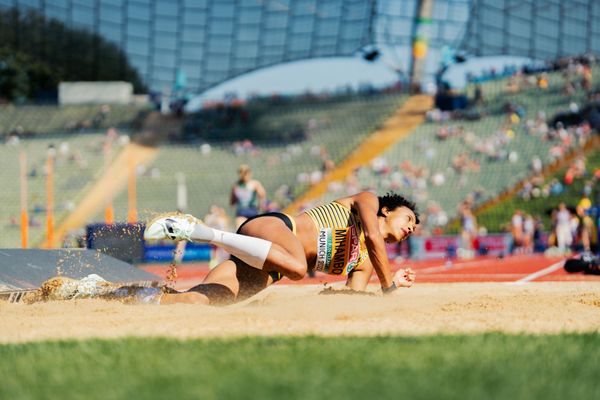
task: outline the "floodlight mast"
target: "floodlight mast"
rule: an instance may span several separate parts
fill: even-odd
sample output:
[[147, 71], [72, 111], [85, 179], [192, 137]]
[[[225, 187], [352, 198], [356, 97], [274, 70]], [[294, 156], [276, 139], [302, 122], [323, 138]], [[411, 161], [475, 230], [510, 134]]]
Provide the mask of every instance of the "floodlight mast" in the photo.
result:
[[425, 61], [428, 49], [428, 42], [430, 35], [432, 20], [432, 15], [434, 0], [419, 0], [416, 9], [414, 20], [412, 36], [412, 51], [410, 71], [410, 85], [411, 91], [416, 92], [420, 91], [420, 86], [423, 76], [425, 68]]

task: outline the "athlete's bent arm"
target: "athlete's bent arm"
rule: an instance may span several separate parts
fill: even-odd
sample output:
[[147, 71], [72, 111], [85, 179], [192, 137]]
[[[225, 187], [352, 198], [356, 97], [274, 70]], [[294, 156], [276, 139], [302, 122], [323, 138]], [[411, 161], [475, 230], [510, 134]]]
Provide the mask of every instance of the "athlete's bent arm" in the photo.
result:
[[235, 187], [232, 187], [230, 197], [230, 206], [235, 206], [237, 203], [237, 196], [235, 194]]
[[358, 213], [363, 225], [363, 229], [365, 237], [365, 243], [367, 247], [369, 258], [377, 275], [383, 289], [390, 288], [393, 284], [393, 280], [384, 239], [379, 227], [378, 213], [379, 207], [379, 201], [377, 196], [369, 192], [362, 192], [358, 194], [350, 197], [351, 208], [355, 209]]
[[[366, 259], [358, 268], [352, 270], [349, 275], [346, 284], [347, 288], [358, 291], [365, 291], [368, 285], [374, 268], [370, 260]], [[410, 268], [405, 268], [397, 271], [394, 275], [393, 281], [397, 287], [402, 287], [407, 288], [412, 286], [415, 280], [415, 272]]]
[[258, 201], [258, 207], [261, 211], [266, 209], [266, 191], [264, 187], [261, 183], [261, 182], [256, 180], [255, 183], [255, 189], [257, 193]]
[[373, 266], [370, 260], [367, 258], [360, 266], [350, 271], [346, 284], [347, 288], [357, 291], [362, 291], [366, 290], [368, 284], [371, 278], [373, 270]]

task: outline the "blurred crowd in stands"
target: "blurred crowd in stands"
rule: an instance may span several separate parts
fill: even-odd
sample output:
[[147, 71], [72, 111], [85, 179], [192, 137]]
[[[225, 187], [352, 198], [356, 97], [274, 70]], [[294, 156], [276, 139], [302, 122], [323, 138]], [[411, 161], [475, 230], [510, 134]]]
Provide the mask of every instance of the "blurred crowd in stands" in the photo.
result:
[[204, 102], [201, 109], [190, 114], [182, 133], [172, 135], [171, 140], [189, 143], [195, 141], [225, 141], [250, 139], [255, 141], [262, 140], [274, 142], [296, 142], [304, 140], [310, 135], [313, 128], [310, 123], [306, 125], [294, 124], [258, 130], [252, 128], [260, 116], [278, 109], [283, 109], [287, 106], [294, 108], [348, 101], [352, 99], [364, 99], [374, 95], [394, 93], [401, 93], [403, 89], [401, 84], [380, 88], [375, 87], [369, 84], [364, 84], [355, 89], [351, 86], [344, 86], [331, 91], [326, 90], [318, 93], [308, 91], [299, 95], [291, 95], [273, 94], [269, 96], [250, 96], [246, 99], [239, 98], [236, 93], [227, 93], [222, 100], [214, 100]]
[[[452, 173], [460, 176], [458, 188], [467, 187], [467, 172], [479, 172], [481, 156], [487, 162], [516, 163], [522, 155], [515, 149], [510, 150], [509, 145], [517, 134], [517, 129], [545, 143], [552, 143], [544, 157], [534, 155], [530, 162], [530, 177], [523, 181], [518, 195], [525, 200], [540, 197], [556, 196], [568, 189], [575, 179], [586, 179], [582, 195], [582, 204], [600, 204], [600, 198], [592, 198], [592, 189], [598, 185], [600, 171], [586, 171], [586, 157], [572, 155], [587, 145], [598, 127], [594, 115], [600, 97], [594, 90], [592, 65], [596, 60], [587, 56], [560, 60], [547, 69], [552, 71], [560, 70], [564, 83], [562, 90], [563, 96], [570, 96], [576, 93], [584, 93], [589, 105], [585, 106], [574, 101], [565, 105], [563, 113], [550, 120], [544, 109], [529, 118], [525, 106], [510, 101], [498, 107], [505, 120], [496, 131], [488, 135], [480, 135], [461, 126], [451, 125], [450, 121], [471, 116], [468, 111], [455, 112], [433, 109], [427, 113], [427, 120], [440, 125], [435, 136], [438, 141], [444, 141], [450, 138], [460, 138], [464, 150], [453, 157], [450, 166]], [[434, 200], [427, 196], [427, 186], [442, 186], [446, 183], [448, 170], [430, 171], [427, 167], [415, 165], [408, 160], [391, 161], [385, 157], [376, 157], [372, 162], [353, 171], [342, 181], [333, 182], [329, 185], [328, 192], [341, 196], [364, 190], [386, 189], [400, 191], [409, 189], [418, 203], [425, 204], [425, 232], [435, 235], [440, 234], [453, 217]], [[540, 216], [525, 215], [521, 210], [515, 215], [507, 229], [513, 235], [515, 251], [528, 252], [554, 245], [562, 250], [572, 246], [586, 250], [593, 249], [597, 242], [594, 218], [590, 216], [590, 205], [586, 208], [579, 205], [570, 209], [572, 241], [568, 241], [565, 234], [557, 234], [558, 221], [565, 219], [563, 210], [553, 213], [551, 226], [544, 227]], [[546, 70], [506, 70], [508, 78], [505, 89], [506, 93], [512, 94], [527, 90], [539, 90], [542, 96], [549, 88], [549, 77]], [[457, 214], [462, 226], [461, 234], [467, 243], [471, 237], [487, 233], [485, 227], [478, 226], [473, 211], [483, 194], [484, 188], [471, 188], [465, 194], [465, 200], [460, 204]], [[568, 156], [573, 157], [562, 179], [546, 180], [547, 166], [560, 163]], [[472, 105], [477, 108], [486, 102], [482, 87], [478, 85], [475, 89]], [[423, 142], [422, 152], [426, 160], [435, 160], [437, 150]], [[582, 108], [591, 106], [591, 112], [585, 119], [569, 120], [568, 115], [581, 112]], [[377, 177], [378, 188], [364, 186], [363, 175]], [[485, 118], [487, 114], [477, 111], [477, 118]], [[314, 181], [320, 181], [320, 174]], [[521, 226], [517, 230], [512, 225]]]
[[[551, 212], [551, 226], [544, 227], [542, 216], [516, 210], [504, 229], [512, 236], [514, 251], [527, 253], [553, 246], [564, 252], [571, 250], [597, 251], [598, 242], [593, 205], [600, 205], [600, 169], [591, 170], [586, 166], [586, 156], [574, 154], [587, 145], [600, 125], [600, 95], [594, 91], [593, 60], [586, 56], [560, 60], [545, 69], [506, 69], [499, 73], [495, 71], [470, 79], [476, 84], [471, 102], [472, 109], [458, 111], [430, 110], [425, 117], [436, 126], [435, 141], [447, 143], [451, 138], [460, 140], [461, 150], [453, 155], [447, 168], [439, 169], [428, 168], [438, 156], [436, 148], [423, 141], [418, 149], [424, 156], [424, 166], [407, 159], [393, 161], [383, 156], [375, 157], [371, 162], [352, 171], [341, 181], [332, 181], [327, 191], [336, 197], [351, 195], [363, 190], [410, 192], [422, 210], [424, 223], [421, 230], [422, 234], [441, 235], [452, 220], [459, 220], [461, 240], [470, 250], [476, 237], [487, 233], [486, 228], [478, 224], [475, 211], [484, 196], [485, 188], [468, 185], [469, 174], [480, 171], [483, 163], [516, 163], [523, 154], [509, 146], [521, 131], [543, 143], [552, 143], [547, 154], [535, 155], [530, 161], [528, 178], [521, 182], [517, 196], [525, 201], [563, 195], [577, 179], [585, 181], [579, 202], [575, 204], [562, 204]], [[262, 150], [258, 141], [244, 135], [256, 117], [251, 110], [266, 112], [275, 104], [285, 104], [292, 100], [282, 96], [241, 100], [234, 97], [225, 102], [209, 104], [191, 118], [182, 136], [175, 135], [170, 139], [190, 141], [201, 138], [199, 149], [202, 155], [211, 154], [212, 146], [204, 140], [217, 141], [237, 135], [240, 139], [231, 141], [231, 152], [236, 156], [252, 159], [260, 155]], [[294, 186], [309, 187], [322, 181], [336, 166], [326, 145], [315, 145], [305, 149], [298, 143], [314, 136], [331, 122], [324, 118], [308, 118], [304, 124], [291, 125], [280, 131], [278, 137], [269, 136], [271, 140], [283, 140], [288, 143], [284, 151], [267, 157], [265, 168], [278, 168], [297, 158], [309, 156], [319, 161], [313, 169], [297, 171], [295, 182], [288, 182], [270, 193], [260, 211], [276, 211], [293, 199]], [[482, 82], [508, 76], [504, 91], [510, 95], [533, 89], [543, 95], [550, 88], [548, 72], [560, 70], [563, 78], [562, 94], [568, 96], [585, 92], [589, 104], [567, 103], [561, 116], [550, 116], [543, 110], [529, 116], [525, 105], [510, 101], [497, 105], [489, 105]], [[129, 138], [110, 128], [104, 141], [87, 143], [85, 148], [74, 147], [66, 139], [56, 146], [56, 165], [66, 164], [83, 171], [89, 166], [85, 154], [104, 152], [107, 140], [125, 146]], [[428, 195], [428, 188], [446, 186], [450, 176], [458, 176], [458, 186], [451, 189], [465, 192], [457, 210], [448, 210]], [[495, 106], [502, 119], [500, 126], [484, 135], [453, 123], [461, 119], [486, 119]], [[353, 97], [355, 92], [329, 94], [308, 94], [293, 99], [293, 105], [340, 101]], [[204, 219], [210, 225], [220, 229], [233, 229], [227, 210], [214, 204]], [[75, 121], [66, 129], [79, 130], [102, 125], [111, 111], [110, 106], [102, 106], [91, 120]], [[548, 179], [548, 166], [562, 161], [569, 156], [570, 160], [563, 177]], [[18, 146], [20, 138], [28, 136], [21, 126], [4, 135], [7, 146]], [[46, 174], [44, 160], [32, 160], [28, 175], [31, 180]], [[41, 225], [34, 214], [45, 211], [40, 199], [33, 199], [34, 216], [30, 221], [33, 227]], [[139, 175], [160, 176], [158, 168], [137, 171]], [[370, 186], [363, 177], [373, 177], [378, 186]], [[19, 226], [16, 217], [10, 216], [10, 226]], [[74, 207], [72, 203], [58, 205], [68, 210]], [[378, 92], [373, 89], [359, 94], [366, 95]], [[301, 206], [308, 208], [316, 203], [308, 203]]]
[[[0, 123], [0, 137], [3, 137], [6, 142], [13, 143], [18, 140], [35, 136], [39, 134], [46, 134], [54, 130], [64, 133], [85, 132], [96, 130], [106, 127], [106, 123], [111, 113], [111, 106], [107, 104], [96, 107], [95, 111], [87, 112], [73, 108], [66, 107], [62, 108], [49, 106], [41, 106], [36, 109], [30, 109], [31, 115], [29, 120], [40, 120], [39, 125], [33, 124], [29, 121], [23, 121], [15, 126], [10, 125], [3, 128]], [[60, 123], [56, 126], [52, 126], [55, 114], [64, 114], [59, 119], [65, 119], [64, 123]], [[7, 106], [6, 110], [0, 109], [0, 111], [10, 112], [12, 106]], [[43, 114], [45, 118], [40, 117], [40, 115], [34, 115], [34, 113]]]
[[[541, 65], [539, 64], [527, 65], [519, 69], [513, 66], [507, 66], [500, 72], [493, 68], [478, 75], [468, 75], [468, 80], [473, 88], [471, 99], [457, 103], [453, 102], [445, 103], [455, 107], [451, 109], [443, 107], [437, 107], [427, 112], [427, 120], [434, 122], [444, 122], [463, 119], [470, 120], [479, 119], [485, 116], [485, 111], [480, 107], [488, 104], [481, 82], [496, 81], [500, 79], [506, 79], [506, 85], [505, 90], [507, 94], [517, 94], [525, 90], [540, 89], [542, 94], [549, 89], [550, 85], [549, 73], [559, 72], [563, 78], [562, 95], [571, 96], [580, 91], [584, 91], [589, 95], [588, 102], [593, 104], [598, 101], [598, 92], [593, 89], [593, 69], [599, 60], [592, 54], [586, 54], [581, 56], [567, 57]], [[455, 98], [463, 96], [442, 82], [438, 86], [437, 96], [451, 96]], [[568, 111], [573, 114], [578, 113], [584, 109], [572, 102]], [[523, 109], [517, 105], [505, 104], [504, 108], [515, 107], [514, 111], [522, 118]], [[589, 118], [593, 122], [597, 122], [598, 114]]]
[[[97, 173], [95, 169], [90, 170], [90, 159], [99, 160], [106, 156], [110, 158], [129, 143], [130, 137], [113, 128], [109, 128], [105, 135], [90, 137], [83, 142], [75, 140], [78, 136], [60, 136], [55, 143], [51, 138], [45, 142], [47, 147], [41, 151], [29, 152], [27, 171], [27, 178], [31, 185], [44, 187], [44, 181], [48, 175], [48, 157], [52, 156], [55, 175], [54, 182], [55, 188], [60, 194], [60, 200], [55, 206], [55, 211], [71, 211], [75, 208], [74, 196], [63, 196], [64, 193], [75, 193], [89, 183], [89, 179]], [[30, 199], [30, 210], [29, 226], [35, 228], [42, 228], [39, 217], [46, 214], [45, 198], [33, 194]], [[17, 153], [21, 143], [19, 136], [10, 135], [5, 143], [8, 149]], [[16, 215], [9, 215], [8, 227], [19, 228], [20, 224]]]

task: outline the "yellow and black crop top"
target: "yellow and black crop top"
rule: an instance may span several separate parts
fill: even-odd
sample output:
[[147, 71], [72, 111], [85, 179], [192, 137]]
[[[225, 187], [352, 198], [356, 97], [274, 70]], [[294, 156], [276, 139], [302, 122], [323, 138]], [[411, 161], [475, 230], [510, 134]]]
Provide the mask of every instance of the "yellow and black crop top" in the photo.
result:
[[332, 202], [305, 211], [310, 216], [318, 231], [317, 244], [317, 257], [315, 269], [325, 273], [337, 275], [346, 275], [368, 258], [368, 254], [364, 238], [362, 223], [357, 213], [336, 202]]

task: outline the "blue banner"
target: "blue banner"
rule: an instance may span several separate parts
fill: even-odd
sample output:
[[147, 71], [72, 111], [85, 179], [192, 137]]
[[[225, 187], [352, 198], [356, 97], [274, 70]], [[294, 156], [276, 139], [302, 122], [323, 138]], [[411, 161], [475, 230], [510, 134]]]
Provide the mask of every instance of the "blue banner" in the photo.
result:
[[[177, 247], [173, 244], [162, 244], [150, 245], [146, 243], [144, 247], [144, 262], [150, 263], [157, 262], [171, 262], [174, 258], [174, 252]], [[209, 244], [187, 243], [184, 252], [183, 261], [209, 261], [211, 254], [211, 247]]]

